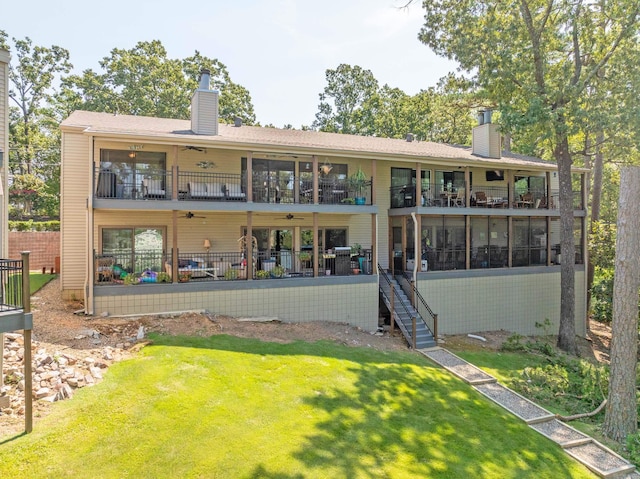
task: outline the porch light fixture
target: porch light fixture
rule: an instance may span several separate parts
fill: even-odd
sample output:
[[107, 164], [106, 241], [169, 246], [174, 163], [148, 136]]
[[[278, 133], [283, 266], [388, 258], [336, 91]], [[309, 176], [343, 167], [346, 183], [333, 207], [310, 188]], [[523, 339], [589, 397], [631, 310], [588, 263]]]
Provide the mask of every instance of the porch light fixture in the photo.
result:
[[136, 152], [134, 151], [132, 151], [128, 154], [129, 158], [136, 158]]
[[211, 247], [211, 243], [209, 239], [204, 239], [203, 247], [207, 252], [208, 253]]
[[215, 168], [216, 167], [215, 163], [214, 163], [210, 161], [201, 161], [195, 164], [200, 168], [205, 169]]

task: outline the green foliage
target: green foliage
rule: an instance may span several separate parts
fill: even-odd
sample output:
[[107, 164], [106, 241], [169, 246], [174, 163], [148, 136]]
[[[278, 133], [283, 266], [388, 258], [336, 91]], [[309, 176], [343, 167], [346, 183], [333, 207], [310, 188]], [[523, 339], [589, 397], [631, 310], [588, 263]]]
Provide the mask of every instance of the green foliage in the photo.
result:
[[99, 63], [104, 72], [100, 74], [88, 69], [80, 75], [72, 75], [64, 79], [59, 105], [68, 112], [78, 109], [170, 118], [189, 118], [190, 99], [197, 86], [201, 69], [207, 68], [211, 71], [212, 86], [220, 91], [219, 104], [221, 122], [233, 123], [235, 117], [241, 118], [244, 124], [255, 124], [255, 115], [248, 90], [232, 81], [225, 65], [217, 60], [204, 57], [197, 51], [190, 57], [181, 60], [168, 58], [166, 50], [158, 39], [148, 42], [139, 42], [130, 50], [115, 48]]
[[225, 271], [224, 275], [224, 279], [227, 280], [236, 280], [238, 277], [238, 270], [235, 269], [231, 267], [230, 267]]
[[627, 436], [625, 443], [630, 462], [633, 462], [636, 466], [640, 465], [640, 432], [636, 433], [637, 434]]
[[157, 282], [160, 283], [167, 283], [171, 282], [171, 276], [169, 273], [163, 272], [158, 272], [157, 277]]
[[136, 275], [134, 273], [130, 273], [123, 276], [121, 276], [124, 285], [135, 285], [140, 283], [140, 278]]
[[[35, 214], [55, 217], [59, 216], [59, 168], [60, 158], [59, 141], [60, 137], [58, 125], [60, 119], [52, 107], [57, 90], [55, 81], [58, 76], [69, 72], [72, 66], [69, 60], [69, 52], [65, 49], [54, 45], [50, 47], [34, 46], [28, 36], [24, 40], [12, 39], [13, 46], [8, 44], [6, 34], [0, 30], [0, 38], [5, 47], [10, 50], [12, 57], [9, 74], [10, 85], [9, 134], [10, 149], [8, 160], [9, 169], [16, 179], [29, 174], [31, 186], [19, 186], [9, 191], [10, 201], [16, 210], [27, 215]], [[36, 187], [32, 184], [36, 180], [42, 183]], [[27, 190], [34, 190], [37, 194], [28, 194]]]
[[616, 234], [617, 232], [616, 225], [608, 222], [598, 221], [600, 222], [592, 222], [589, 237], [589, 247], [591, 263], [596, 267], [603, 269], [614, 269]]
[[22, 220], [9, 220], [8, 225], [10, 231], [60, 231], [60, 220], [42, 221], [35, 221], [31, 219], [26, 221]]
[[474, 120], [470, 113], [470, 105], [476, 104], [474, 97], [474, 84], [462, 78], [451, 74], [441, 79], [436, 87], [431, 87], [413, 96], [408, 95], [398, 88], [394, 88], [387, 85], [380, 87], [370, 71], [357, 66], [341, 64], [334, 70], [326, 70], [327, 85], [320, 97], [320, 102], [314, 123], [314, 127], [324, 131], [394, 138], [405, 138], [408, 133], [412, 133], [416, 139], [448, 143], [469, 144]]
[[603, 268], [596, 266], [594, 272], [594, 280], [591, 289], [591, 309], [590, 314], [592, 319], [601, 322], [607, 323], [611, 322], [613, 315], [612, 303], [613, 299], [614, 272], [613, 268]]
[[286, 271], [284, 267], [280, 265], [275, 265], [271, 271], [271, 275], [276, 278], [282, 278], [284, 275]]
[[348, 180], [349, 188], [358, 196], [362, 196], [363, 189], [366, 185], [369, 180], [363, 170], [359, 166], [356, 172], [349, 176]]
[[263, 270], [259, 270], [257, 271], [256, 272], [256, 278], [259, 279], [265, 279], [269, 278], [270, 274], [269, 271]]

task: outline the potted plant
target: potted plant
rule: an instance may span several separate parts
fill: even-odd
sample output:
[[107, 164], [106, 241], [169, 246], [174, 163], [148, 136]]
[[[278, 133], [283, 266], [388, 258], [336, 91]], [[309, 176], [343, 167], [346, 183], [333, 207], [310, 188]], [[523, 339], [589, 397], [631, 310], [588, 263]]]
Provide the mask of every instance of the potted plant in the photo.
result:
[[269, 278], [270, 274], [269, 271], [263, 270], [259, 270], [257, 271], [256, 272], [256, 278], [259, 279], [265, 279]]
[[229, 267], [225, 272], [224, 275], [224, 279], [227, 280], [236, 280], [238, 277], [238, 270], [234, 269], [233, 267]]
[[158, 272], [157, 275], [157, 282], [162, 283], [167, 283], [171, 282], [171, 275], [165, 272]]
[[271, 273], [272, 277], [277, 278], [281, 278], [283, 277], [285, 272], [285, 268], [280, 265], [276, 265], [271, 271]]
[[307, 251], [301, 251], [299, 255], [300, 262], [301, 261], [310, 261], [311, 259], [311, 253]]
[[360, 205], [364, 205], [366, 201], [365, 197], [363, 195], [363, 191], [366, 186], [368, 179], [360, 166], [355, 173], [350, 176], [348, 181], [350, 188], [355, 194], [355, 204]]
[[180, 282], [186, 282], [190, 281], [191, 277], [191, 273], [189, 272], [182, 272], [178, 274], [179, 283]]

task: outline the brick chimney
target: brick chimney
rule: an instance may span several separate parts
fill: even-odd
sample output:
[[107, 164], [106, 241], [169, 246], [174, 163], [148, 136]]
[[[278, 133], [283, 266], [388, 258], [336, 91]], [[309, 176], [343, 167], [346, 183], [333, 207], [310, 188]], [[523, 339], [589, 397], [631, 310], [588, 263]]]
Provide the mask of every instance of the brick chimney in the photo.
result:
[[210, 70], [204, 68], [200, 74], [199, 86], [192, 96], [191, 105], [191, 129], [195, 134], [206, 135], [218, 135], [218, 103], [219, 91], [210, 89]]
[[501, 139], [501, 135], [498, 128], [498, 125], [491, 122], [492, 110], [487, 110], [478, 112], [478, 125], [473, 128], [472, 135], [472, 152], [473, 154], [489, 158], [500, 158], [502, 152]]

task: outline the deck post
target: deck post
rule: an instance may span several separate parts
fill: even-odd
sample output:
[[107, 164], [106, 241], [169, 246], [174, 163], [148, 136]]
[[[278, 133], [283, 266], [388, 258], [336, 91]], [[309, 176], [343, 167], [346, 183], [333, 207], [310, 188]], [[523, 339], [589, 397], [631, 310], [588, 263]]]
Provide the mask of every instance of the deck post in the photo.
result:
[[434, 329], [433, 334], [436, 345], [437, 347], [438, 328], [438, 316], [437, 314], [433, 314], [434, 324]]
[[395, 324], [394, 317], [394, 299], [395, 295], [394, 290], [394, 285], [390, 283], [390, 330], [391, 336], [394, 332], [394, 328]]
[[415, 351], [416, 348], [416, 333], [417, 331], [416, 318], [414, 315], [412, 318], [412, 346]]
[[[24, 353], [23, 358], [24, 362], [25, 374], [25, 433], [31, 433], [33, 424], [33, 385], [32, 362], [32, 332], [30, 328], [23, 331], [24, 337]], [[23, 312], [26, 314], [31, 313], [30, 308], [30, 289], [29, 266], [29, 252], [21, 252], [22, 260], [22, 292]]]

